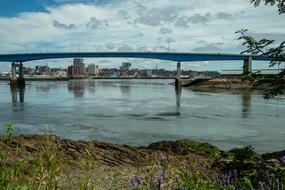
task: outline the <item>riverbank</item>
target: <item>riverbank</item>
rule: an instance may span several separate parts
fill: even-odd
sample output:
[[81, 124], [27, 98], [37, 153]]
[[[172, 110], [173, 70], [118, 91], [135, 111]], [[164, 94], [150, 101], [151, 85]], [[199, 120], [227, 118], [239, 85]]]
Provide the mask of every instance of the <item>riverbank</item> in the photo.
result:
[[[218, 89], [245, 90], [268, 90], [274, 88], [274, 85], [276, 81], [274, 78], [270, 77], [262, 77], [250, 79], [249, 78], [245, 78], [238, 76], [228, 76], [224, 77], [222, 76], [217, 78], [209, 79], [201, 79], [191, 80], [187, 82], [184, 81], [183, 87], [190, 87], [193, 89], [197, 90], [214, 89]], [[285, 85], [285, 78], [283, 82]]]
[[[126, 145], [120, 145], [97, 141], [78, 141], [47, 135], [29, 135], [11, 136], [8, 129], [8, 136], [4, 136], [0, 137], [0, 165], [1, 169], [0, 174], [0, 186], [10, 189], [17, 187], [41, 188], [83, 189], [176, 189], [184, 188], [189, 189], [239, 189], [240, 185], [244, 187], [254, 186], [257, 190], [260, 182], [271, 186], [271, 189], [277, 189], [277, 185], [279, 189], [285, 189], [285, 156], [285, 150], [278, 152], [260, 155], [250, 147], [246, 147], [241, 149], [236, 149], [226, 152], [210, 144], [190, 140], [170, 141], [164, 141], [151, 144], [146, 147], [134, 147]], [[278, 180], [278, 185], [275, 180], [272, 183], [273, 178]]]

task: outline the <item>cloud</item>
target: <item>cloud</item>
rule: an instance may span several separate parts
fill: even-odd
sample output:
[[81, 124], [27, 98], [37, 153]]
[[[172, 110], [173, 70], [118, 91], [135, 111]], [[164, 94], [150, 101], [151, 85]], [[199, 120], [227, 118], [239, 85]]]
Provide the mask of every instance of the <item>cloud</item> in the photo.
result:
[[140, 52], [145, 52], [149, 51], [145, 45], [137, 47], [137, 51]]
[[108, 43], [106, 46], [107, 49], [112, 50], [113, 50], [117, 47], [116, 44], [112, 43]]
[[210, 21], [211, 17], [212, 19], [211, 13], [207, 12], [209, 13], [204, 14], [206, 15], [201, 15], [198, 13], [195, 14], [188, 19], [188, 21], [194, 24], [205, 24]]
[[159, 33], [163, 35], [172, 33], [172, 30], [168, 28], [162, 27], [159, 32]]
[[189, 17], [189, 16], [182, 15], [182, 16], [178, 18], [179, 19], [175, 22], [175, 26], [180, 27], [184, 27], [184, 28], [188, 27], [190, 23], [195, 24], [205, 24], [210, 21], [212, 17], [211, 12], [210, 14], [209, 12], [204, 15], [199, 15], [201, 14], [197, 13]]
[[278, 33], [274, 32], [272, 33], [256, 32], [250, 32], [249, 30], [249, 35], [251, 35], [255, 37], [255, 38], [260, 40], [264, 38], [267, 39], [274, 40], [278, 43], [279, 43], [285, 40], [285, 32], [283, 33]]
[[71, 30], [76, 28], [75, 24], [65, 24], [61, 23], [56, 20], [53, 20], [53, 26], [60, 29]]
[[148, 10], [147, 10], [141, 13], [141, 14], [138, 19], [137, 17], [136, 23], [137, 21], [138, 23], [150, 26], [156, 26], [161, 25], [165, 23], [170, 23], [174, 21], [177, 16], [177, 15], [172, 12], [168, 10], [159, 9], [155, 8], [152, 9]]
[[174, 25], [178, 27], [188, 27], [189, 19], [189, 18], [184, 15], [180, 17], [179, 18], [175, 23]]
[[130, 52], [134, 51], [132, 47], [128, 45], [123, 43], [122, 45], [121, 43], [118, 49], [118, 52]]
[[217, 53], [220, 49], [220, 46], [222, 46], [218, 43], [212, 43], [208, 44], [194, 48], [193, 47], [192, 51], [199, 52], [213, 52]]
[[131, 16], [130, 15], [128, 11], [124, 10], [120, 10], [118, 13], [118, 16], [123, 19], [126, 20], [130, 19]]
[[172, 43], [176, 41], [172, 38], [170, 37], [169, 36], [166, 40], [167, 43]]
[[216, 15], [216, 16], [218, 19], [229, 20], [233, 20], [234, 18], [231, 14], [223, 12], [218, 12]]
[[87, 23], [86, 27], [92, 29], [97, 29], [101, 26], [107, 26], [109, 25], [107, 21], [101, 21], [99, 20], [95, 17], [91, 17], [89, 22]]
[[159, 51], [157, 52], [163, 52], [163, 51], [167, 52], [168, 51], [168, 47], [167, 47], [163, 45], [157, 45], [159, 46], [155, 46], [153, 49], [153, 51], [157, 51], [155, 52]]

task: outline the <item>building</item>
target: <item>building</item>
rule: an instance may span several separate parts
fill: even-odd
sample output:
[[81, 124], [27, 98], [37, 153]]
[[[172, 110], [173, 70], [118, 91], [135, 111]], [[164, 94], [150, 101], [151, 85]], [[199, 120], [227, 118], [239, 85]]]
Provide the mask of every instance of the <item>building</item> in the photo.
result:
[[84, 59], [82, 58], [77, 58], [73, 59], [73, 65], [78, 65], [76, 66], [84, 65]]
[[68, 69], [68, 77], [73, 78], [85, 78], [86, 74], [85, 64], [84, 63], [82, 58], [77, 58], [73, 60], [73, 65], [69, 66]]
[[148, 77], [152, 77], [152, 70], [147, 70], [146, 73], [147, 78]]
[[44, 75], [48, 75], [50, 71], [50, 70], [49, 66], [45, 65], [46, 66], [36, 66], [35, 69], [35, 73], [37, 74]]
[[100, 71], [99, 72], [99, 68], [98, 65], [93, 64], [89, 64], [87, 68], [87, 71], [88, 75], [94, 76], [98, 76]]

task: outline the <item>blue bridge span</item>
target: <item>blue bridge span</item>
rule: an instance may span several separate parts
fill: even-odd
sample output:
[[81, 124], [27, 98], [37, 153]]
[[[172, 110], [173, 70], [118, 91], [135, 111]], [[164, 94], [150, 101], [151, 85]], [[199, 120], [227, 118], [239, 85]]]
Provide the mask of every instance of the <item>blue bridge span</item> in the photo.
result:
[[76, 53], [68, 52], [65, 53], [31, 53], [9, 54], [0, 54], [0, 62], [24, 62], [38, 60], [48, 59], [69, 58], [79, 58], [77, 57], [84, 58], [134, 58], [155, 59], [171, 61], [179, 62], [200, 61], [218, 61], [239, 60], [246, 60], [251, 56], [252, 60], [269, 61], [273, 59], [267, 56], [253, 56], [237, 54], [224, 54], [202, 53], [188, 53], [154, 52], [78, 52]]
[[[181, 62], [202, 61], [237, 61], [239, 60], [244, 62], [243, 67], [243, 73], [247, 74], [252, 72], [252, 60], [263, 61], [270, 61], [274, 58], [266, 56], [251, 55], [231, 54], [224, 54], [202, 53], [187, 53], [165, 52], [67, 52], [63, 53], [30, 53], [8, 54], [0, 54], [0, 62], [12, 62], [11, 71], [12, 74], [11, 79], [11, 84], [21, 85], [25, 85], [25, 82], [23, 72], [23, 62], [48, 59], [71, 58], [132, 58], [155, 59], [170, 61], [174, 61], [177, 62], [177, 82], [180, 78], [181, 66]], [[19, 77], [17, 78], [16, 74], [16, 70], [17, 66], [19, 69]]]

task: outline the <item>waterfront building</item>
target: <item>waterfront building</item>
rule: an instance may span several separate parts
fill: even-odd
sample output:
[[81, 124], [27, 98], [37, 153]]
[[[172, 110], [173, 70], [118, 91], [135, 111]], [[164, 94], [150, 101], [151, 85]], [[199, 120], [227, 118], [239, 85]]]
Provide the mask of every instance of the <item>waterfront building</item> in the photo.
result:
[[50, 71], [50, 70], [49, 66], [45, 65], [43, 66], [36, 66], [35, 69], [35, 73], [37, 74], [44, 75], [48, 75]]
[[147, 70], [146, 73], [147, 78], [148, 77], [152, 77], [152, 70]]
[[87, 71], [88, 75], [97, 76], [98, 76], [100, 71], [99, 72], [99, 68], [98, 65], [93, 64], [89, 64], [87, 68]]
[[85, 64], [84, 63], [82, 58], [77, 58], [73, 60], [73, 65], [69, 66], [68, 69], [68, 76], [71, 78], [85, 78], [86, 74]]

